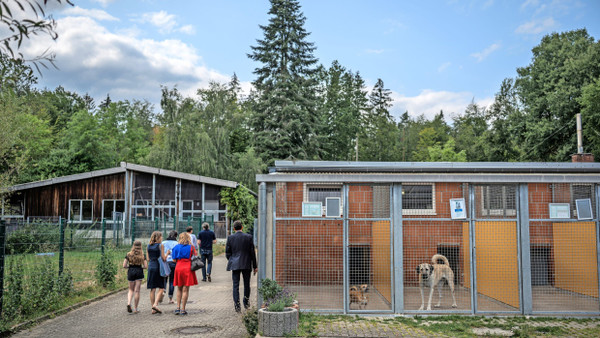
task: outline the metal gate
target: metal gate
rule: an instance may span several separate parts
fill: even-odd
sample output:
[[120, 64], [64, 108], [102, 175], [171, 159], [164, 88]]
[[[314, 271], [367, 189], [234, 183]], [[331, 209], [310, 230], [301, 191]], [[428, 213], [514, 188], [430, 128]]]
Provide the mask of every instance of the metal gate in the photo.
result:
[[346, 196], [345, 219], [345, 246], [346, 286], [345, 303], [347, 312], [391, 312], [393, 308], [393, 266], [392, 251], [393, 253], [391, 218], [391, 190], [389, 185], [347, 185], [345, 192]]

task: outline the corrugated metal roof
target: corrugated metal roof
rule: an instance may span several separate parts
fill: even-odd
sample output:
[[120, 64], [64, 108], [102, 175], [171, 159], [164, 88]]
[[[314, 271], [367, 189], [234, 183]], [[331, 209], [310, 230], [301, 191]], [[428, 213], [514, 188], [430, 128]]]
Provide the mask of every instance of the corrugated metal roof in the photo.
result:
[[462, 173], [466, 172], [477, 173], [600, 173], [600, 163], [578, 162], [463, 162], [352, 162], [330, 161], [275, 161], [275, 167], [270, 168], [270, 172], [292, 172], [296, 173], [307, 172], [316, 172], [371, 173]]
[[128, 170], [153, 174], [203, 183], [234, 188], [238, 185], [236, 182], [209, 177], [179, 172], [130, 163], [121, 162], [119, 167], [112, 168], [59, 177], [46, 180], [15, 185], [9, 188], [9, 191], [17, 191], [52, 185], [66, 182], [70, 182], [85, 179], [110, 175], [119, 173], [123, 173]]

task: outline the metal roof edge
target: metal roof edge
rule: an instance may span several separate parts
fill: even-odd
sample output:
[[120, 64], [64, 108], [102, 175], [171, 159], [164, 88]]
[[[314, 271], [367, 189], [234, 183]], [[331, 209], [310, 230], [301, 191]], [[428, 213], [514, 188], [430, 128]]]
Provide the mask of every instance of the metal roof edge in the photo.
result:
[[136, 164], [124, 162], [120, 162], [119, 167], [104, 169], [82, 173], [43, 180], [41, 181], [31, 182], [15, 185], [8, 188], [9, 191], [18, 191], [56, 184], [91, 178], [126, 172], [128, 170], [141, 172], [182, 179], [221, 186], [236, 188], [238, 184], [237, 182], [215, 178], [179, 172]]
[[384, 173], [403, 172], [443, 172], [450, 173], [469, 172], [473, 173], [488, 172], [502, 173], [507, 172], [532, 173], [589, 172], [600, 173], [600, 163], [596, 162], [355, 162], [333, 161], [275, 161], [275, 167], [270, 167], [270, 173], [283, 172], [367, 172], [375, 173], [376, 172]]
[[20, 184], [15, 185], [8, 188], [9, 191], [17, 191], [35, 188], [45, 186], [73, 181], [78, 180], [109, 175], [120, 173], [124, 173], [126, 170], [122, 167], [115, 167], [113, 168], [103, 169], [94, 171], [76, 174], [65, 176], [58, 177], [45, 180]]

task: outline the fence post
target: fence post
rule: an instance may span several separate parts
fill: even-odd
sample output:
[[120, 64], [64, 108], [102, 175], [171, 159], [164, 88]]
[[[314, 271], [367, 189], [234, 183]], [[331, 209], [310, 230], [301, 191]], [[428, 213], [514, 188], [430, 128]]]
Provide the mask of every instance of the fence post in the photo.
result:
[[102, 228], [101, 245], [101, 253], [104, 254], [106, 239], [106, 221], [104, 218], [102, 221]]
[[159, 218], [157, 217], [155, 217], [154, 231], [158, 231], [159, 225]]
[[131, 221], [131, 243], [133, 246], [133, 244], [135, 240], [135, 218], [132, 218]]
[[64, 267], [64, 249], [65, 229], [65, 224], [64, 220], [60, 220], [59, 233], [59, 276], [62, 275]]
[[0, 220], [0, 314], [2, 313], [3, 307], [3, 300], [4, 280], [4, 272], [5, 250], [5, 242], [6, 226], [4, 220]]

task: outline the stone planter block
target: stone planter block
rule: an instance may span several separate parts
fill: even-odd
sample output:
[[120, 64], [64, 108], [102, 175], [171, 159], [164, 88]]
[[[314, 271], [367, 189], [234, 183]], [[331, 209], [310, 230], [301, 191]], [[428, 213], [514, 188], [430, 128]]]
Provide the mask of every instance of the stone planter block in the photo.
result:
[[287, 308], [282, 312], [270, 312], [262, 308], [258, 310], [258, 331], [262, 336], [279, 337], [288, 335], [296, 331], [298, 327], [298, 321], [299, 317], [298, 310], [294, 308]]

